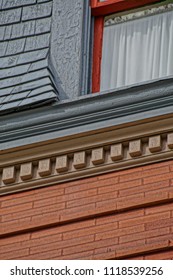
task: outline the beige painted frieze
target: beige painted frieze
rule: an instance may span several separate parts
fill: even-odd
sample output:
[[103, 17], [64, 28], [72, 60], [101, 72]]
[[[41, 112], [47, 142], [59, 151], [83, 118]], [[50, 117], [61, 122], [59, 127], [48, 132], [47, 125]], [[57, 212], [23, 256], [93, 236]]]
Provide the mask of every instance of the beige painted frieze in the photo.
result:
[[14, 164], [10, 164], [9, 166], [1, 167], [0, 172], [0, 193], [3, 194], [19, 191], [26, 189], [34, 188], [58, 183], [103, 173], [122, 169], [164, 160], [169, 159], [173, 157], [173, 131], [149, 136], [141, 136], [140, 138], [125, 140], [116, 142], [106, 143], [101, 145], [97, 141], [98, 145], [93, 147], [90, 142], [86, 148], [60, 154], [55, 149], [53, 155], [50, 151], [50, 155], [43, 158], [37, 155], [37, 159], [33, 157], [33, 160], [29, 159], [27, 162], [25, 155], [25, 162], [17, 163], [14, 158]]

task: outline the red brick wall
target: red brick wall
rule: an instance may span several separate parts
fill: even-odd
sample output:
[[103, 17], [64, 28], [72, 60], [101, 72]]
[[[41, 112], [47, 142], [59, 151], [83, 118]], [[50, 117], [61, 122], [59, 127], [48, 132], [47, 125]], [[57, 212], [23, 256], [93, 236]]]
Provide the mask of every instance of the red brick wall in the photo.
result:
[[0, 259], [133, 259], [173, 259], [173, 161], [159, 163], [123, 171], [113, 172], [108, 174], [61, 184], [54, 186], [4, 196], [0, 198]]

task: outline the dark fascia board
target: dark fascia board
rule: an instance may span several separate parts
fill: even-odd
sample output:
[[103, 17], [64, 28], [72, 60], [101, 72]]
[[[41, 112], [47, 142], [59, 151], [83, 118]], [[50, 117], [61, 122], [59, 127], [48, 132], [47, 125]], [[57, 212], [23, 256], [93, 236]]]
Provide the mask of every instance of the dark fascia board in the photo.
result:
[[0, 117], [0, 151], [25, 145], [32, 144], [55, 139], [60, 139], [64, 137], [71, 137], [83, 133], [91, 133], [94, 131], [122, 125], [126, 126], [132, 123], [142, 121], [147, 122], [147, 119], [155, 117], [164, 117], [164, 115], [173, 114], [173, 76], [161, 80], [157, 80], [148, 83], [136, 85], [98, 94], [90, 94], [86, 96], [82, 96], [72, 101], [66, 100], [61, 102], [57, 102], [52, 105], [8, 115]]

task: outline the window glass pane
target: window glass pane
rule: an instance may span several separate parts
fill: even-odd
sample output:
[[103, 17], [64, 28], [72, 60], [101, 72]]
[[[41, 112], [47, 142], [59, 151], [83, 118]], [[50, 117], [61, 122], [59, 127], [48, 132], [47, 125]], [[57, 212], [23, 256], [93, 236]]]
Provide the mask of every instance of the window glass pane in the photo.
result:
[[173, 74], [173, 10], [161, 13], [139, 18], [117, 24], [109, 25], [104, 27], [102, 60], [101, 73], [101, 90], [107, 90], [151, 80], [153, 79], [165, 77]]

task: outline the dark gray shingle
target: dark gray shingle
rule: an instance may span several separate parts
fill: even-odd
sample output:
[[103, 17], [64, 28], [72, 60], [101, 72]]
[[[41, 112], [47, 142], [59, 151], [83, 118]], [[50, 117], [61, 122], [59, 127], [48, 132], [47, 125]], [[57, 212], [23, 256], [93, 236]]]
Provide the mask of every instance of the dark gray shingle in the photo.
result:
[[23, 6], [36, 3], [36, 0], [2, 0], [2, 4], [1, 9], [5, 9], [12, 8], [20, 6]]
[[22, 9], [21, 8], [9, 10], [0, 11], [0, 25], [12, 24], [16, 22], [20, 22]]
[[44, 18], [51, 15], [52, 7], [52, 3], [50, 2], [47, 3], [39, 4], [26, 7], [23, 8], [22, 19], [22, 21], [29, 20], [37, 19], [40, 18]]
[[58, 94], [55, 86], [56, 84], [50, 70], [48, 56], [50, 48], [51, 19], [52, 7], [52, 1], [20, 0], [0, 0], [0, 83], [0, 114], [17, 110], [37, 104], [41, 104], [48, 101], [50, 102], [57, 99]]

